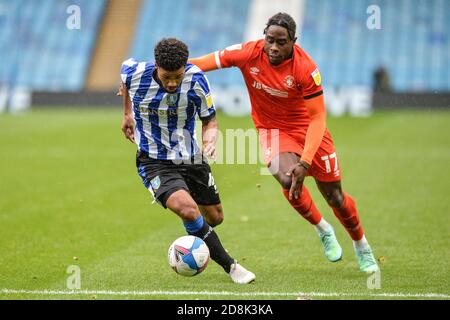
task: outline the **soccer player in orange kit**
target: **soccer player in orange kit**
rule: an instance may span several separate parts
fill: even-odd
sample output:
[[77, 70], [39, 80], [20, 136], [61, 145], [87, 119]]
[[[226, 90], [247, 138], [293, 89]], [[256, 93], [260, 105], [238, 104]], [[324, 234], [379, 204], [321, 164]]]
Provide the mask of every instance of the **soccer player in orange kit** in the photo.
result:
[[278, 13], [270, 18], [264, 30], [264, 39], [231, 46], [223, 50], [208, 54], [202, 57], [188, 60], [204, 71], [216, 70], [221, 68], [238, 67], [242, 72], [249, 94], [252, 110], [252, 117], [259, 134], [259, 138], [270, 172], [281, 185], [284, 195], [294, 209], [315, 227], [323, 244], [326, 257], [332, 262], [339, 261], [342, 256], [342, 250], [337, 240], [332, 226], [323, 218], [310, 197], [309, 190], [302, 184], [306, 176], [312, 176], [316, 180], [317, 186], [338, 219], [347, 231], [352, 239], [360, 270], [369, 273], [377, 272], [379, 269], [361, 225], [355, 203], [351, 196], [342, 190], [339, 164], [332, 138], [326, 127], [326, 113], [320, 72], [311, 57], [295, 43], [296, 24], [292, 17], [285, 13]]

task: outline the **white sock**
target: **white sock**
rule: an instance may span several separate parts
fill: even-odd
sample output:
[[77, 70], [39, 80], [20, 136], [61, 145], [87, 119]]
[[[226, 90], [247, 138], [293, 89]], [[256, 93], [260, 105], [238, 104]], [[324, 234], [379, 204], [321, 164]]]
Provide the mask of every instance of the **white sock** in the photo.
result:
[[314, 225], [314, 226], [316, 230], [319, 235], [319, 236], [324, 233], [332, 230], [332, 226], [323, 218], [322, 217], [318, 224]]
[[370, 248], [370, 246], [364, 234], [363, 236], [360, 240], [354, 241], [353, 242], [354, 249], [360, 251], [365, 250]]

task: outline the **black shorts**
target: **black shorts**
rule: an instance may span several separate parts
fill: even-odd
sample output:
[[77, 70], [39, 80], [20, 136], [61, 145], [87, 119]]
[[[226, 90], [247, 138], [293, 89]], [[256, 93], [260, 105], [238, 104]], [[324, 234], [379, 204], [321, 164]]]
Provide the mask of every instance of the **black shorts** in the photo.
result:
[[136, 164], [138, 172], [145, 186], [152, 194], [156, 202], [166, 208], [166, 202], [170, 195], [179, 190], [187, 190], [198, 205], [215, 205], [220, 203], [220, 198], [209, 164], [203, 160], [198, 163], [185, 163], [177, 164], [171, 160], [159, 160], [148, 157], [146, 153], [138, 151], [136, 157]]

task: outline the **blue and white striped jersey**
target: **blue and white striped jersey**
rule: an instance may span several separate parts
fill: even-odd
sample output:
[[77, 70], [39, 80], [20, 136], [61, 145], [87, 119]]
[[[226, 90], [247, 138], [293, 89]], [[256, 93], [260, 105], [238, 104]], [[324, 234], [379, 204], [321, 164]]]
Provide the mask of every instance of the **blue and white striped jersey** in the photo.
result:
[[148, 153], [150, 158], [162, 160], [183, 160], [190, 159], [200, 153], [196, 138], [195, 120], [197, 113], [202, 121], [211, 118], [216, 114], [211, 95], [209, 83], [204, 73], [195, 65], [188, 63], [185, 68], [185, 76], [176, 93], [169, 93], [164, 90], [153, 77], [155, 69], [154, 63], [144, 62], [138, 62], [133, 59], [129, 59], [122, 63], [121, 78], [127, 89], [132, 102], [134, 117], [136, 122], [135, 135], [135, 141], [141, 151]]

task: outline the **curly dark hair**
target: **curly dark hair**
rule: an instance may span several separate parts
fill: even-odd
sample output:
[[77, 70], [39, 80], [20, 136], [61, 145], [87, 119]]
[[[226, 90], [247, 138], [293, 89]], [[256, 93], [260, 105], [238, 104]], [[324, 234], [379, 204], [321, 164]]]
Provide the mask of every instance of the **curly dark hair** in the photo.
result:
[[154, 51], [155, 60], [157, 65], [163, 69], [167, 71], [173, 71], [177, 70], [186, 65], [189, 54], [188, 46], [181, 41], [177, 39], [173, 38], [164, 38], [156, 44]]
[[296, 24], [294, 20], [289, 14], [280, 12], [273, 16], [269, 19], [264, 30], [265, 35], [267, 30], [270, 26], [274, 25], [284, 27], [288, 32], [290, 39], [293, 40], [295, 39], [296, 28]]

